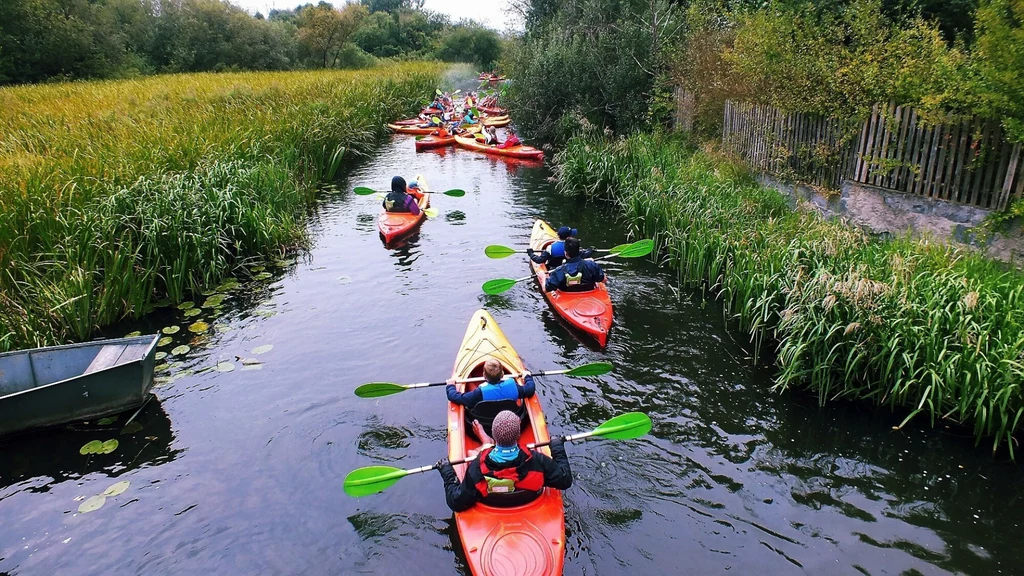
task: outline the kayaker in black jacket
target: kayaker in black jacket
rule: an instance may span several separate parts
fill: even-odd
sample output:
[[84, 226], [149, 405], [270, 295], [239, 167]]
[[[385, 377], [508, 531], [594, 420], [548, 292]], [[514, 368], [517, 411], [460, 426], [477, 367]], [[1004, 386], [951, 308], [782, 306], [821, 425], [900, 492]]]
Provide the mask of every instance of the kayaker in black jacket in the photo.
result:
[[565, 243], [565, 250], [568, 260], [559, 267], [550, 273], [545, 282], [544, 290], [548, 292], [555, 290], [574, 292], [589, 291], [595, 289], [597, 283], [605, 280], [605, 274], [602, 268], [593, 260], [585, 259], [581, 256], [579, 242], [577, 238], [569, 238]]
[[518, 505], [528, 502], [544, 487], [566, 490], [572, 485], [572, 475], [562, 436], [552, 438], [550, 444], [551, 457], [539, 452], [519, 445], [521, 420], [512, 411], [502, 411], [495, 417], [492, 427], [493, 439], [487, 437], [478, 426], [477, 433], [483, 442], [495, 445], [482, 449], [478, 457], [468, 464], [465, 476], [460, 483], [452, 465], [445, 459], [438, 462], [438, 469], [444, 481], [447, 505], [455, 512], [466, 511], [481, 500], [493, 506]]
[[420, 215], [420, 209], [417, 196], [409, 193], [405, 179], [400, 176], [394, 176], [392, 180], [391, 190], [384, 198], [382, 205], [387, 212], [400, 212], [411, 213], [414, 215]]

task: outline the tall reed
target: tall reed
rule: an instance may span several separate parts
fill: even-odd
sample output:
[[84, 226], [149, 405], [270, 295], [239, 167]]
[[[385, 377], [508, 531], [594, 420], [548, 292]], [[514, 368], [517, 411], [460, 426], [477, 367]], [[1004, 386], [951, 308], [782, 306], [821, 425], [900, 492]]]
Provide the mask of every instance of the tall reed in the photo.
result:
[[991, 438], [993, 452], [1005, 442], [1012, 458], [1024, 404], [1021, 387], [1024, 370], [1024, 274], [963, 250], [905, 238], [878, 242], [839, 222], [825, 220], [812, 211], [792, 210], [781, 193], [760, 186], [742, 168], [669, 137], [638, 135], [615, 141], [588, 132], [573, 138], [556, 158], [560, 191], [610, 199], [618, 204], [637, 231], [657, 238], [684, 285], [707, 283], [722, 297], [729, 318], [749, 333], [757, 354], [769, 343], [777, 347], [777, 390], [802, 385], [817, 393], [820, 402], [842, 398], [861, 399], [910, 411], [901, 426], [923, 413], [934, 423], [943, 418], [973, 426], [976, 439]]
[[433, 89], [444, 69], [434, 64], [403, 64], [356, 72], [336, 71], [175, 75], [125, 81], [61, 84], [0, 89], [0, 350], [86, 339], [99, 326], [145, 312], [153, 301], [166, 297], [177, 300], [218, 282], [242, 258], [275, 254], [303, 241], [302, 212], [310, 205], [318, 182], [332, 178], [343, 159], [365, 154], [386, 134], [385, 122], [417, 108], [419, 100]]

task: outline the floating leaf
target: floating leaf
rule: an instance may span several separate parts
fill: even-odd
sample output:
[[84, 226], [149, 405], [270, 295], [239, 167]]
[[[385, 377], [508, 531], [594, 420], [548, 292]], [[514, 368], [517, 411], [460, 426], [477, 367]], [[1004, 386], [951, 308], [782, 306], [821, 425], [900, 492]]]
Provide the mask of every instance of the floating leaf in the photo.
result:
[[276, 315], [276, 312], [267, 310], [256, 310], [254, 313], [255, 315], [265, 319], [270, 318]]
[[216, 292], [227, 292], [238, 288], [241, 284], [236, 280], [232, 279], [225, 282], [216, 288]]
[[101, 448], [102, 450], [103, 442], [98, 440], [94, 440], [87, 443], [80, 448], [80, 454], [85, 455], [98, 453]]
[[179, 304], [177, 307], [180, 310], [188, 310], [194, 308], [195, 306], [194, 302], [188, 301]]
[[161, 299], [153, 304], [154, 308], [158, 308], [170, 306], [171, 302], [169, 299]]
[[226, 362], [220, 362], [216, 365], [215, 370], [219, 372], [229, 372], [234, 371], [235, 367], [233, 363], [224, 361]]
[[227, 295], [221, 294], [215, 294], [206, 299], [202, 305], [203, 308], [209, 308], [219, 306], [223, 302]]
[[169, 336], [165, 336], [159, 339], [157, 344], [161, 347], [169, 345], [174, 340]]
[[217, 324], [216, 323], [215, 328], [218, 333], [225, 333], [229, 332], [232, 328], [228, 325], [224, 324]]
[[188, 310], [184, 312], [184, 317], [188, 318], [196, 316], [202, 313], [202, 310], [198, 308], [194, 308]]
[[243, 365], [241, 369], [243, 371], [245, 371], [262, 370], [263, 366], [263, 364], [259, 363], [261, 364], [257, 364]]
[[262, 272], [265, 270], [265, 266], [254, 266], [250, 268], [250, 271], [254, 273]]
[[112, 417], [108, 417], [102, 418], [97, 421], [97, 425], [103, 426], [111, 424], [117, 421], [117, 415]]
[[154, 378], [154, 387], [158, 388], [164, 386], [168, 385], [173, 382], [177, 378], [169, 376], [163, 376]]
[[98, 496], [93, 496], [87, 499], [79, 505], [78, 510], [81, 513], [87, 513], [95, 511], [101, 508], [105, 503], [106, 497], [102, 495], [96, 495]]
[[160, 351], [155, 354], [155, 360], [160, 361], [158, 360], [162, 360], [167, 357], [168, 353], [166, 352]]
[[337, 280], [339, 284], [344, 285], [349, 283], [353, 280], [350, 276], [346, 275], [342, 275], [337, 278]]
[[199, 334], [205, 332], [209, 329], [209, 325], [203, 321], [197, 321], [189, 326], [188, 329], [191, 332]]
[[131, 338], [141, 336], [141, 332], [139, 331], [134, 331], [130, 333], [129, 333], [124, 336], [126, 338]]
[[255, 348], [252, 351], [253, 354], [260, 355], [268, 352], [273, 349], [273, 344], [265, 344], [267, 345], [262, 345]]
[[171, 366], [169, 363], [162, 363], [162, 364], [155, 366], [154, 371], [159, 372], [161, 372], [169, 370]]
[[268, 272], [262, 272], [252, 277], [256, 280], [262, 280], [270, 278], [273, 275]]
[[118, 440], [114, 439], [110, 439], [102, 443], [101, 448], [96, 452], [99, 454], [107, 454], [111, 453], [116, 450], [119, 444]]
[[132, 434], [141, 431], [143, 428], [142, 424], [136, 421], [133, 421], [126, 425], [120, 432], [121, 435]]
[[171, 350], [171, 354], [178, 355], [183, 355], [188, 353], [192, 349], [187, 345], [182, 344], [178, 346]]
[[119, 495], [123, 493], [128, 489], [130, 485], [130, 481], [120, 481], [108, 487], [105, 491], [101, 493], [101, 496], [109, 497], [113, 497]]
[[273, 264], [279, 267], [286, 267], [292, 264], [293, 260], [275, 259], [273, 262]]
[[171, 325], [173, 326], [168, 326], [163, 328], [162, 331], [164, 334], [171, 335], [176, 333], [180, 331], [180, 327], [176, 325]]

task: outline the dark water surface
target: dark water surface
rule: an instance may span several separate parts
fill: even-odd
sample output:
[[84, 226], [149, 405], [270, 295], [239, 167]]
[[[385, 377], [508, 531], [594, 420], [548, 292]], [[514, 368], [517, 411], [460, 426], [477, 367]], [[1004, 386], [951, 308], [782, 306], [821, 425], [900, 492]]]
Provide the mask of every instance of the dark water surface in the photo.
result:
[[[617, 370], [596, 379], [546, 378], [537, 387], [553, 432], [582, 431], [617, 413], [643, 409], [656, 421], [652, 436], [632, 442], [594, 441], [568, 447], [577, 483], [566, 493], [567, 574], [1023, 574], [1020, 526], [1024, 513], [1019, 466], [994, 461], [960, 432], [891, 431], [900, 418], [853, 404], [818, 408], [813, 398], [769, 393], [773, 368], [750, 361], [750, 345], [725, 330], [720, 305], [676, 288], [675, 275], [647, 260], [608, 264], [616, 324], [605, 353], [587, 346], [561, 325], [532, 284], [524, 283], [498, 298], [480, 295], [484, 279], [528, 275], [524, 259], [488, 260], [481, 250], [489, 243], [524, 246], [535, 217], [578, 226], [586, 244], [605, 247], [630, 240], [608, 206], [583, 206], [553, 194], [548, 169], [518, 165], [464, 151], [415, 154], [411, 138], [395, 137], [375, 158], [354, 169], [340, 188], [364, 185], [386, 188], [393, 174], [425, 174], [434, 189], [465, 188], [466, 198], [434, 197], [441, 216], [425, 223], [420, 234], [398, 251], [383, 248], [375, 228], [378, 200], [328, 192], [309, 221], [315, 245], [297, 262], [268, 267], [271, 277], [242, 284], [218, 318], [207, 311], [187, 319], [180, 310], [160, 310], [143, 326], [118, 327], [121, 332], [206, 321], [217, 328], [160, 374], [177, 375], [138, 416], [142, 430], [121, 435], [117, 424], [101, 429], [44, 432], [0, 441], [0, 572], [25, 575], [134, 574], [460, 574], [466, 569], [436, 473], [406, 478], [382, 494], [355, 501], [342, 493], [342, 479], [351, 468], [377, 463], [408, 467], [432, 463], [446, 453], [444, 393], [441, 389], [417, 390], [374, 401], [356, 399], [352, 389], [368, 380], [414, 382], [447, 378], [471, 312], [487, 307], [532, 369], [545, 369], [610, 359]], [[122, 479], [132, 485], [95, 512], [78, 514], [79, 503]], [[77, 449], [90, 440], [120, 439], [113, 454], [82, 457]], [[235, 357], [251, 358], [253, 348], [268, 344], [260, 370], [244, 370]], [[202, 371], [222, 361], [232, 362], [232, 372]], [[163, 351], [190, 341], [184, 328]]]

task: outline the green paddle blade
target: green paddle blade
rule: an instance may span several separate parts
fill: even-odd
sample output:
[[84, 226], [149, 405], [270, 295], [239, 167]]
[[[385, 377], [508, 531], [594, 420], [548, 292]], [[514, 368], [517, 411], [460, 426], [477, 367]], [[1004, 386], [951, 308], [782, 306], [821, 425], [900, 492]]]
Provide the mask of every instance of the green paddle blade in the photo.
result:
[[443, 194], [447, 196], [454, 197], [463, 197], [467, 194], [464, 190], [460, 189], [451, 189], [443, 192]]
[[438, 88], [436, 90], [435, 88], [435, 92], [438, 96], [442, 96], [443, 95], [442, 91]]
[[396, 483], [408, 474], [407, 470], [386, 466], [369, 466], [354, 470], [345, 477], [343, 487], [346, 494], [355, 497], [361, 497], [381, 492]]
[[632, 243], [623, 244], [617, 245], [606, 251], [614, 254], [621, 252], [626, 249], [632, 245]]
[[628, 258], [633, 258], [645, 256], [653, 252], [654, 244], [653, 240], [645, 239], [634, 243], [624, 248], [621, 252], [615, 253], [616, 256]]
[[375, 398], [387, 396], [407, 390], [407, 388], [398, 384], [387, 382], [372, 382], [361, 385], [355, 389], [355, 396], [362, 398]]
[[616, 440], [639, 438], [649, 433], [652, 427], [652, 422], [649, 416], [640, 412], [631, 412], [614, 417], [607, 421], [594, 430], [593, 435]]
[[438, 217], [439, 213], [437, 209], [433, 208], [427, 208], [422, 212], [424, 212], [427, 218], [433, 219]]
[[414, 140], [419, 141], [426, 137], [424, 136], [426, 135], [419, 135], [415, 136]]
[[510, 289], [515, 285], [517, 281], [513, 279], [495, 279], [485, 282], [482, 287], [482, 290], [485, 294], [492, 295], [500, 294]]
[[370, 188], [366, 187], [355, 187], [353, 192], [357, 195], [363, 195], [361, 196], [370, 195], [376, 193], [376, 191]]
[[598, 376], [606, 374], [612, 371], [613, 365], [607, 362], [595, 362], [575, 367], [564, 374], [570, 376], [581, 377]]
[[490, 245], [485, 248], [485, 255], [490, 258], [497, 259], [508, 257], [516, 253], [517, 251], [509, 247], [498, 245]]

